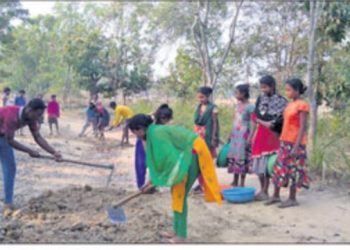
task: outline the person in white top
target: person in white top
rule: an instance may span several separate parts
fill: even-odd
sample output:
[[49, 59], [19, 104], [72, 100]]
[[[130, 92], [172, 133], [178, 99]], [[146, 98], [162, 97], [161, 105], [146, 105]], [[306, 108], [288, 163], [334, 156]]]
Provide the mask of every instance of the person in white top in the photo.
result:
[[11, 89], [9, 87], [5, 87], [3, 91], [3, 101], [2, 105], [3, 107], [7, 106], [11, 106], [9, 105], [13, 104], [10, 99]]

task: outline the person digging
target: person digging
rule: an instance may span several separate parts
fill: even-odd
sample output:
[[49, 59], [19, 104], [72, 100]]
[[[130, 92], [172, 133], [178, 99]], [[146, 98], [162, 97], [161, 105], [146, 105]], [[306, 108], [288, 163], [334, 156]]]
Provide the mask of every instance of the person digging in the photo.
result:
[[0, 155], [3, 175], [4, 195], [4, 215], [9, 215], [16, 209], [13, 203], [16, 169], [16, 163], [13, 149], [28, 153], [32, 158], [40, 158], [40, 153], [34, 149], [26, 146], [16, 140], [15, 139], [15, 132], [23, 127], [28, 126], [31, 133], [36, 143], [47, 152], [53, 155], [56, 160], [60, 161], [62, 158], [61, 154], [52, 147], [43, 137], [40, 133], [40, 120], [46, 108], [45, 104], [42, 99], [34, 98], [25, 107], [11, 106], [0, 108]]

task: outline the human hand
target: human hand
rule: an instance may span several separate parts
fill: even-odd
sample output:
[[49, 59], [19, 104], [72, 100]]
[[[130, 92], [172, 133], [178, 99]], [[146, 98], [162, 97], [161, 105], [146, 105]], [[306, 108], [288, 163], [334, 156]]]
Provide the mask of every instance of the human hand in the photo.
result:
[[56, 161], [58, 162], [62, 161], [62, 156], [60, 152], [56, 152], [52, 155], [54, 155]]
[[36, 151], [32, 150], [33, 151], [28, 152], [29, 155], [34, 158], [39, 158], [40, 157], [40, 153]]

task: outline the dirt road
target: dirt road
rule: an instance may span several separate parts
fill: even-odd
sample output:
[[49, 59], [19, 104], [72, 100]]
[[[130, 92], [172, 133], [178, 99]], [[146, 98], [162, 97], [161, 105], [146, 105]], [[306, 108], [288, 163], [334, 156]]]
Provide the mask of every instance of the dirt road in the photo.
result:
[[[170, 195], [168, 189], [160, 189], [160, 193], [144, 196], [124, 207], [128, 218], [128, 224], [121, 226], [116, 226], [109, 223], [106, 214], [106, 207], [115, 201], [136, 190], [133, 160], [134, 148], [119, 148], [120, 131], [107, 134], [108, 138], [105, 142], [97, 142], [93, 137], [77, 138], [83, 118], [75, 114], [67, 114], [61, 121], [62, 137], [48, 137], [49, 141], [67, 157], [93, 162], [106, 163], [114, 163], [116, 167], [110, 186], [105, 188], [109, 170], [95, 169], [30, 158], [23, 153], [16, 153], [18, 169], [17, 173], [15, 195], [16, 204], [22, 208], [10, 218], [0, 218], [0, 242], [73, 242], [90, 242], [139, 243], [160, 242], [159, 232], [171, 229], [171, 216]], [[276, 207], [266, 207], [261, 203], [253, 203], [238, 205], [225, 203], [221, 206], [205, 203], [201, 196], [189, 196], [189, 238], [190, 242], [243, 243], [312, 243], [333, 242], [350, 243], [350, 202], [349, 187], [336, 187], [330, 185], [321, 189], [319, 183], [315, 182], [310, 190], [301, 191], [298, 195], [301, 206], [283, 210]], [[221, 184], [229, 184], [232, 178], [223, 169], [217, 169]], [[248, 177], [247, 186], [258, 186], [257, 178], [253, 175]], [[26, 130], [26, 136], [18, 139], [28, 144], [34, 144]], [[43, 126], [43, 133], [48, 134], [47, 127]], [[2, 198], [3, 192], [1, 185], [0, 192]], [[287, 196], [286, 190], [281, 194]]]

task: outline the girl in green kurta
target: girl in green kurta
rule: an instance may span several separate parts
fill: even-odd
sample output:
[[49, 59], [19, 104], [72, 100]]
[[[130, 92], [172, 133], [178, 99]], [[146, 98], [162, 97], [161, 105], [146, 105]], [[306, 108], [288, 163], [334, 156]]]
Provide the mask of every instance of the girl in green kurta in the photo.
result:
[[[218, 147], [219, 141], [219, 132], [218, 111], [217, 106], [210, 101], [210, 97], [213, 91], [210, 87], [205, 86], [198, 89], [197, 97], [199, 101], [199, 105], [197, 107], [194, 117], [194, 130], [198, 135], [204, 139], [210, 151], [213, 158], [217, 156], [216, 148]], [[200, 175], [198, 179], [199, 185], [195, 189], [195, 191], [201, 193], [203, 190], [203, 179]]]
[[187, 237], [187, 215], [188, 211], [187, 204], [187, 196], [197, 177], [202, 173], [205, 184], [205, 197], [207, 201], [216, 201], [221, 204], [220, 191], [214, 165], [208, 149], [204, 141], [193, 132], [182, 127], [173, 125], [154, 125], [151, 117], [143, 114], [139, 114], [130, 119], [128, 126], [137, 137], [146, 141], [146, 160], [150, 175], [151, 183], [155, 186], [160, 186], [171, 187], [174, 214], [173, 219], [173, 232], [163, 234], [164, 240], [169, 243], [175, 243], [184, 242]]

